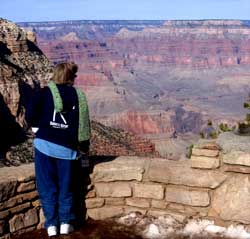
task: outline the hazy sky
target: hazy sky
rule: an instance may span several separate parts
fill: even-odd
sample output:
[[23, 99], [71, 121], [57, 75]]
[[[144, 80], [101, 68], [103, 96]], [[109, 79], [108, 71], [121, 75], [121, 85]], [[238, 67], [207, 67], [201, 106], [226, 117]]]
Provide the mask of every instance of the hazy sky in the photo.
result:
[[112, 20], [116, 19], [127, 20], [151, 20], [158, 19], [162, 20], [169, 19], [243, 19], [250, 20], [250, 0], [0, 0], [0, 17], [16, 22], [35, 21], [66, 20], [97, 20]]

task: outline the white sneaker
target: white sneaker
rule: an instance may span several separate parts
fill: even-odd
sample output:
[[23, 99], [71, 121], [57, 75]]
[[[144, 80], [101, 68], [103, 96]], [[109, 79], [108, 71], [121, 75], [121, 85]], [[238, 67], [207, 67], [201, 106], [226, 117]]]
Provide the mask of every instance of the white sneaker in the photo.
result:
[[67, 234], [71, 233], [74, 229], [72, 225], [70, 224], [64, 223], [60, 225], [60, 234]]
[[56, 236], [57, 234], [57, 227], [55, 226], [50, 226], [47, 228], [47, 232], [49, 237]]

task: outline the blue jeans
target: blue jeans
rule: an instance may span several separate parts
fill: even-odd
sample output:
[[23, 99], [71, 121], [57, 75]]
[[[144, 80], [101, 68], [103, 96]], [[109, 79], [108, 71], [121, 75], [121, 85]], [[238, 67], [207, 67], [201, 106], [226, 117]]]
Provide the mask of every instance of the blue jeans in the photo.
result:
[[45, 155], [35, 148], [35, 166], [36, 180], [38, 192], [44, 214], [45, 218], [45, 227], [52, 225], [58, 226], [58, 224], [65, 223], [69, 223], [75, 219], [73, 208], [73, 161], [55, 158]]

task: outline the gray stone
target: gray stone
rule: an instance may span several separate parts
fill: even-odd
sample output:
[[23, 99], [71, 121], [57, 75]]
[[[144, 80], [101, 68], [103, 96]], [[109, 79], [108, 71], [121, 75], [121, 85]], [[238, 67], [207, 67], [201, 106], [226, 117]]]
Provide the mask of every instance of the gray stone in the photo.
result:
[[192, 155], [199, 156], [213, 157], [217, 157], [219, 154], [219, 150], [215, 150], [203, 149], [195, 148], [195, 146], [192, 150]]
[[132, 190], [129, 184], [130, 183], [119, 182], [116, 182], [112, 183], [96, 183], [95, 186], [96, 192], [98, 196], [103, 197], [128, 197], [132, 196]]
[[21, 204], [20, 205], [10, 208], [9, 210], [12, 214], [16, 214], [20, 212], [25, 210], [26, 209], [30, 208], [31, 204], [30, 202], [25, 202], [27, 203]]
[[1, 182], [10, 181], [16, 181], [16, 180], [20, 182], [27, 182], [31, 180], [34, 180], [35, 176], [34, 169], [34, 163], [29, 163], [31, 164], [27, 164], [16, 167], [6, 167], [0, 168], [0, 185], [1, 183]]
[[148, 208], [150, 207], [150, 203], [147, 199], [139, 198], [127, 198], [126, 200], [126, 204], [129, 206], [143, 208]]
[[87, 212], [88, 216], [93, 219], [96, 220], [103, 220], [109, 218], [111, 218], [117, 216], [121, 216], [123, 213], [123, 209], [120, 207], [110, 206], [106, 206], [101, 208], [88, 209]]
[[143, 184], [135, 183], [133, 186], [133, 196], [136, 197], [148, 198], [157, 199], [163, 199], [164, 197], [164, 186], [159, 184]]
[[223, 152], [227, 153], [233, 151], [241, 151], [250, 153], [250, 136], [244, 136], [238, 135], [232, 132], [226, 132], [221, 134], [220, 134], [217, 140], [217, 142], [220, 146], [222, 148]]
[[38, 209], [34, 208], [28, 211], [24, 214], [24, 223], [25, 227], [27, 227], [37, 224], [39, 220], [38, 218], [37, 211], [37, 210]]
[[248, 175], [235, 175], [229, 179], [220, 187], [215, 190], [211, 206], [211, 210], [208, 215], [211, 216], [218, 215], [221, 219], [225, 220], [236, 221], [248, 224], [250, 223], [250, 209], [249, 205], [250, 199], [250, 179]]
[[115, 206], [124, 205], [125, 203], [125, 202], [124, 198], [105, 198], [105, 204], [107, 205], [111, 205]]
[[188, 205], [193, 206], [208, 206], [210, 203], [210, 198], [208, 192], [208, 191], [201, 190], [197, 190], [185, 188], [176, 187], [172, 186], [167, 186], [166, 191], [166, 200], [170, 202], [179, 203]]
[[23, 214], [19, 214], [14, 216], [9, 222], [10, 228], [10, 232], [12, 233], [20, 230], [21, 229], [37, 224], [38, 222], [37, 210], [35, 209], [36, 208], [32, 209]]
[[191, 164], [190, 160], [181, 161], [159, 160], [156, 161], [152, 160], [150, 165], [149, 170], [148, 176], [150, 181], [172, 184], [190, 186], [198, 187], [215, 188], [223, 183], [227, 177], [223, 172], [212, 170], [207, 170], [195, 169], [191, 168]]
[[0, 202], [8, 199], [13, 196], [16, 190], [17, 184], [17, 182], [24, 182], [32, 180], [34, 180], [34, 164], [32, 163], [33, 164], [28, 164], [16, 167], [6, 167], [0, 168]]
[[218, 168], [220, 165], [220, 159], [218, 158], [212, 157], [200, 156], [196, 156], [192, 155], [190, 161], [191, 159], [191, 166], [192, 168], [196, 168], [213, 169]]
[[152, 207], [154, 208], [165, 209], [167, 206], [168, 204], [169, 203], [164, 200], [157, 200], [153, 199], [151, 203]]
[[235, 151], [225, 154], [223, 154], [222, 159], [223, 157], [223, 162], [227, 164], [236, 165], [250, 166], [250, 153], [246, 153], [241, 151]]
[[147, 213], [147, 215], [155, 217], [167, 216], [171, 216], [172, 217], [177, 221], [183, 223], [187, 217], [188, 216], [177, 212], [175, 212], [168, 210], [149, 210]]
[[9, 222], [10, 228], [10, 232], [12, 233], [17, 231], [23, 228], [24, 228], [23, 214], [19, 214], [21, 215], [15, 215]]
[[102, 182], [121, 181], [127, 181], [134, 180], [141, 181], [143, 176], [144, 168], [147, 163], [148, 160], [140, 159], [137, 157], [121, 157], [111, 162], [101, 163], [95, 166], [93, 173], [91, 177], [94, 182]]
[[216, 140], [210, 139], [199, 139], [197, 143], [194, 145], [193, 149], [200, 149], [215, 150], [220, 150], [220, 146], [216, 143]]
[[35, 181], [32, 180], [32, 181], [22, 183], [18, 186], [17, 191], [18, 193], [23, 192], [34, 190], [36, 188]]
[[98, 208], [103, 206], [104, 204], [104, 199], [102, 198], [90, 198], [85, 200], [86, 206], [86, 208]]
[[2, 181], [4, 180], [0, 180], [0, 202], [1, 202], [10, 198], [13, 196], [14, 196], [17, 185], [17, 181], [13, 179], [9, 181], [8, 180]]
[[221, 168], [226, 172], [234, 172], [246, 174], [250, 174], [250, 167], [235, 165], [230, 165], [226, 164]]

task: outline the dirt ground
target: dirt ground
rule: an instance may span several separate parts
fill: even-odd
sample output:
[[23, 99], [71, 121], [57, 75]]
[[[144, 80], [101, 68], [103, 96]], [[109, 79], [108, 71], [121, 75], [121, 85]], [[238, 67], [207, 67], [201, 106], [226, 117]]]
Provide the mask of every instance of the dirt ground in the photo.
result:
[[[144, 238], [137, 234], [136, 233], [133, 227], [127, 227], [123, 225], [120, 225], [110, 221], [96, 221], [88, 220], [84, 226], [76, 230], [69, 235], [52, 237], [50, 238], [61, 239], [142, 239]], [[12, 239], [48, 239], [47, 233], [45, 229], [43, 229], [21, 234], [23, 235], [17, 235], [12, 237]], [[174, 235], [165, 239], [205, 239], [204, 237], [185, 236], [175, 235]], [[217, 236], [218, 237], [210, 237], [206, 239], [227, 239], [225, 237], [221, 237]]]

